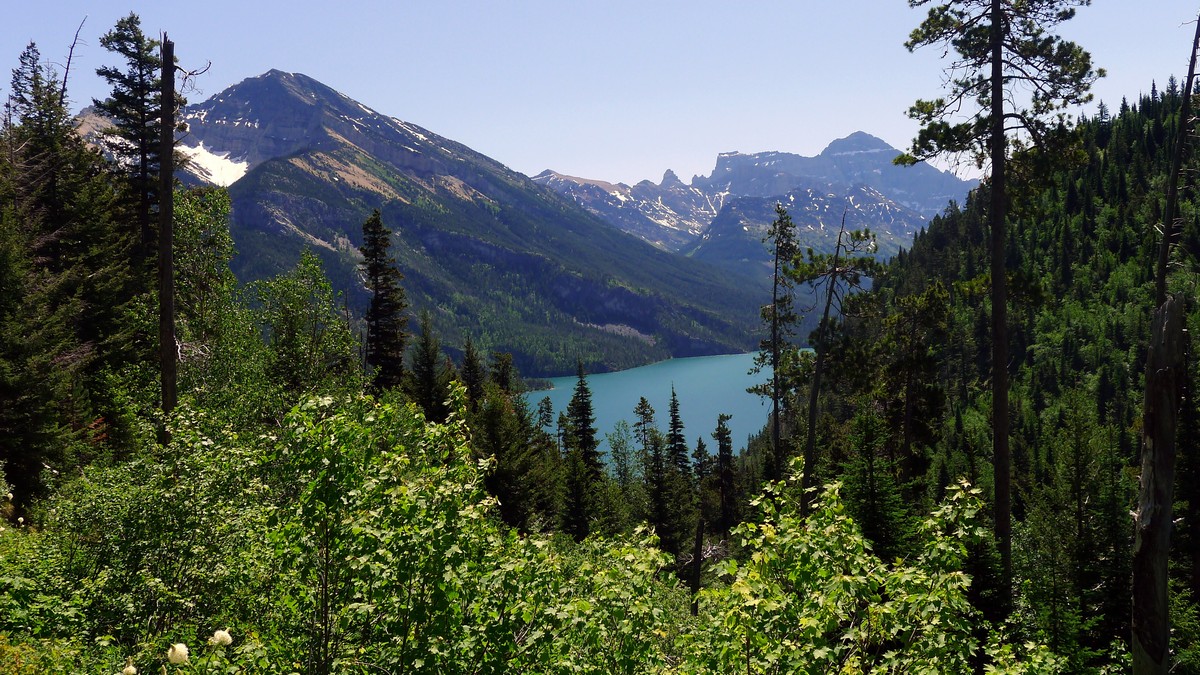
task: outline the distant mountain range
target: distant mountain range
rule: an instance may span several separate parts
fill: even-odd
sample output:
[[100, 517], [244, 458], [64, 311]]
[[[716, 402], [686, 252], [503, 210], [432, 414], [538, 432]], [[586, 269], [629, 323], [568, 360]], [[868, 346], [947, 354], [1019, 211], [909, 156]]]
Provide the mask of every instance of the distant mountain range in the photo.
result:
[[887, 256], [908, 245], [927, 219], [941, 212], [952, 201], [962, 201], [974, 184], [924, 163], [902, 168], [891, 163], [900, 151], [868, 133], [858, 132], [833, 142], [816, 158], [780, 152], [745, 154], [734, 152], [719, 154], [711, 176], [695, 176], [689, 186], [669, 170], [658, 185], [646, 180], [632, 186], [564, 175], [547, 169], [532, 180], [567, 195], [586, 209], [623, 230], [657, 246], [721, 265], [730, 272], [760, 274], [769, 257], [762, 241], [773, 218], [775, 203], [786, 204], [806, 245], [819, 250], [832, 250], [844, 213], [848, 229], [870, 228], [877, 235], [880, 254]]
[[[713, 174], [685, 184], [669, 170], [658, 185], [646, 180], [632, 187], [544, 172], [532, 180], [469, 148], [420, 127], [377, 112], [304, 75], [274, 70], [237, 84], [182, 111], [187, 128], [180, 141], [191, 158], [187, 183], [228, 185], [233, 201], [234, 271], [247, 282], [290, 269], [305, 247], [320, 254], [332, 282], [359, 312], [368, 302], [358, 268], [362, 222], [377, 207], [395, 234], [393, 247], [413, 309], [430, 311], [441, 339], [453, 352], [470, 333], [483, 351], [510, 351], [524, 374], [537, 376], [572, 373], [579, 358], [591, 372], [625, 367], [664, 358], [742, 351], [755, 348], [760, 324], [758, 309], [769, 295], [762, 236], [776, 201], [786, 202], [802, 232], [802, 244], [830, 248], [843, 212], [849, 226], [876, 229], [885, 255], [907, 244], [928, 215], [965, 194], [970, 185], [924, 165], [904, 170], [889, 164], [896, 150], [861, 132], [834, 143], [815, 159], [782, 153], [720, 154]], [[80, 129], [96, 129], [104, 122], [84, 119]]]

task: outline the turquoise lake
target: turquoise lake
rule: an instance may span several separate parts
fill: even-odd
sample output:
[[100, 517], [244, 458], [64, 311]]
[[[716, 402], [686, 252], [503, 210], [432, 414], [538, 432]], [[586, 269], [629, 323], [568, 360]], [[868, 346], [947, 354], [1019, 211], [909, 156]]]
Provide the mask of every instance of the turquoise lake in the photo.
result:
[[[748, 437], [760, 431], [766, 423], [770, 408], [768, 399], [746, 393], [746, 388], [769, 378], [769, 370], [753, 376], [749, 375], [755, 353], [675, 359], [617, 372], [588, 375], [587, 380], [592, 396], [597, 429], [601, 437], [611, 432], [618, 421], [624, 420], [632, 426], [634, 418], [633, 410], [643, 395], [654, 408], [657, 427], [665, 433], [669, 420], [669, 401], [673, 385], [680, 404], [680, 414], [689, 448], [695, 447], [697, 438], [702, 437], [712, 453], [716, 450], [711, 435], [716, 427], [718, 413], [729, 414], [735, 453], [745, 446]], [[525, 395], [533, 411], [542, 398], [549, 396], [553, 405], [555, 418], [566, 410], [578, 378], [571, 376], [549, 379], [554, 389], [529, 392]]]

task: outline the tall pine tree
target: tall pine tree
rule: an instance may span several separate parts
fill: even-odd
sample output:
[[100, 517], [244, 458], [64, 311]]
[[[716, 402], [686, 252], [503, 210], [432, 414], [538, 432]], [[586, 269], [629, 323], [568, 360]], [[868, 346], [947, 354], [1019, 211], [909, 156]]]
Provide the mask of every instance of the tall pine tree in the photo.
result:
[[995, 527], [1002, 559], [1005, 602], [1012, 598], [1011, 500], [1011, 460], [1009, 447], [1007, 273], [1007, 162], [1010, 146], [1008, 134], [1011, 128], [1025, 131], [1024, 140], [1045, 147], [1070, 120], [1064, 111], [1090, 101], [1090, 86], [1105, 72], [1093, 68], [1089, 53], [1074, 43], [1046, 31], [1074, 16], [1076, 6], [1088, 4], [1089, 0], [1036, 0], [1014, 3], [1003, 0], [907, 0], [910, 7], [930, 6], [926, 19], [912, 32], [906, 46], [910, 51], [933, 44], [956, 56], [948, 68], [948, 96], [931, 100], [917, 100], [908, 115], [922, 124], [909, 152], [896, 159], [898, 163], [909, 164], [941, 154], [970, 155], [979, 166], [990, 162], [989, 182], [991, 239], [992, 385]]
[[[366, 360], [374, 390], [380, 391], [398, 386], [403, 382], [405, 353], [407, 337], [407, 302], [401, 282], [403, 277], [389, 251], [392, 232], [383, 224], [380, 212], [377, 208], [363, 224], [363, 244], [360, 250], [364, 258], [362, 265], [371, 299], [366, 313], [367, 337]], [[475, 390], [476, 400], [481, 392]]]
[[567, 416], [570, 421], [573, 438], [571, 445], [578, 450], [584, 465], [595, 479], [603, 474], [604, 469], [599, 450], [591, 392], [587, 383], [582, 361], [577, 364], [577, 383], [567, 409]]
[[[120, 66], [102, 66], [95, 71], [112, 87], [109, 96], [102, 100], [94, 99], [93, 104], [97, 113], [108, 118], [113, 125], [104, 131], [106, 149], [116, 160], [116, 166], [127, 182], [127, 202], [132, 210], [140, 241], [136, 254], [141, 268], [154, 259], [155, 241], [154, 214], [160, 199], [158, 181], [160, 158], [160, 132], [162, 113], [159, 94], [162, 60], [158, 52], [159, 42], [143, 34], [139, 15], [130, 12], [100, 39], [101, 46], [124, 60]], [[183, 104], [182, 99], [176, 99], [178, 107]], [[145, 273], [149, 274], [149, 267], [144, 267]]]
[[684, 426], [681, 418], [678, 399], [674, 386], [672, 386], [669, 407], [669, 418], [668, 429], [666, 438], [667, 450], [671, 462], [680, 475], [689, 479], [691, 475], [691, 463], [686, 439], [684, 435]]
[[450, 411], [447, 402], [452, 375], [444, 357], [432, 324], [432, 318], [428, 311], [422, 311], [419, 332], [411, 350], [411, 368], [405, 379], [405, 390], [409, 397], [421, 407], [427, 420], [439, 423], [446, 421]]

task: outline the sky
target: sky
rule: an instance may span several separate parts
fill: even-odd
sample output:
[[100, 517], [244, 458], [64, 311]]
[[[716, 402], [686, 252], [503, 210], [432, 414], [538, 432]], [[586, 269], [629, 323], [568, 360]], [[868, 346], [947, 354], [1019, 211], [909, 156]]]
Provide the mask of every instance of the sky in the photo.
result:
[[[375, 109], [464, 144], [530, 176], [549, 168], [570, 175], [633, 184], [646, 178], [658, 182], [668, 168], [685, 180], [712, 172], [718, 152], [775, 150], [815, 156], [831, 141], [862, 130], [904, 149], [917, 130], [904, 113], [915, 99], [938, 96], [946, 63], [936, 47], [909, 53], [902, 44], [926, 12], [899, 0], [342, 0], [206, 0], [201, 4], [166, 0], [52, 0], [8, 0], [0, 27], [0, 71], [10, 72], [27, 43], [36, 42], [44, 59], [63, 69], [75, 31], [83, 23], [71, 63], [68, 91], [74, 110], [107, 95], [107, 85], [93, 73], [99, 65], [119, 65], [98, 38], [131, 11], [139, 15], [146, 35], [169, 34], [183, 69], [207, 69], [186, 97], [197, 103], [242, 80], [275, 69], [306, 74]], [[1096, 0], [1057, 31], [1082, 45], [1109, 74], [1093, 90], [1110, 108], [1186, 72], [1198, 4], [1181, 0]], [[0, 95], [7, 94], [7, 75], [0, 77]]]

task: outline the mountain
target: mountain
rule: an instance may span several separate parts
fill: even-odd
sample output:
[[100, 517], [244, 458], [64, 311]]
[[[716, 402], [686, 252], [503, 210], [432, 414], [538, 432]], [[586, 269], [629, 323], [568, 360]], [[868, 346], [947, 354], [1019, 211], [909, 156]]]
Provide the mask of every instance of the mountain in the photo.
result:
[[[848, 228], [870, 227], [880, 238], [880, 253], [889, 254], [908, 244], [927, 219], [941, 212], [952, 201], [961, 201], [975, 184], [921, 162], [913, 167], [896, 167], [891, 161], [900, 152], [876, 137], [860, 131], [831, 143], [816, 158], [774, 151], [750, 154], [734, 152], [719, 154], [711, 176], [696, 176], [688, 186], [669, 171], [660, 184], [644, 181], [634, 186], [570, 177], [547, 170], [533, 179], [560, 192], [611, 224], [660, 247], [723, 263], [765, 258], [760, 238], [774, 217], [774, 202], [785, 201], [801, 229], [802, 244], [824, 249], [833, 247], [842, 211], [846, 211]], [[820, 234], [829, 232], [831, 217], [834, 239]]]
[[809, 246], [818, 251], [832, 251], [836, 244], [844, 213], [846, 231], [867, 228], [876, 234], [877, 254], [886, 258], [911, 245], [914, 236], [926, 222], [918, 214], [887, 199], [874, 189], [861, 184], [848, 189], [828, 183], [799, 178], [794, 187], [779, 195], [768, 197], [732, 197], [697, 241], [682, 251], [694, 258], [710, 262], [727, 269], [753, 275], [770, 275], [773, 261], [764, 242], [770, 223], [775, 219], [775, 203], [784, 204], [795, 224], [801, 249]]
[[699, 188], [710, 193], [728, 192], [733, 195], [768, 197], [782, 194], [791, 189], [796, 178], [810, 178], [848, 187], [867, 184], [886, 198], [929, 218], [941, 213], [951, 201], [963, 201], [967, 193], [976, 184], [922, 162], [910, 167], [896, 166], [892, 161], [900, 152], [882, 140], [860, 131], [830, 143], [819, 155], [812, 157], [780, 152], [766, 152], [750, 154], [726, 153], [719, 154], [714, 172], [707, 178], [699, 177], [692, 182]]
[[569, 197], [590, 212], [615, 225], [620, 229], [667, 250], [679, 250], [694, 241], [706, 228], [719, 211], [723, 201], [697, 188], [686, 185], [670, 170], [665, 173], [661, 183], [656, 185], [650, 181], [642, 181], [631, 187], [621, 183], [616, 184], [564, 175], [548, 170], [533, 177], [534, 182], [551, 188]]
[[362, 223], [375, 207], [395, 234], [393, 249], [413, 308], [430, 311], [440, 336], [453, 349], [470, 332], [482, 350], [509, 351], [525, 375], [571, 373], [579, 357], [591, 371], [623, 367], [662, 358], [749, 350], [765, 288], [732, 281], [709, 264], [664, 251], [617, 230], [558, 193], [465, 146], [417, 126], [377, 112], [304, 75], [274, 71], [241, 82], [184, 111], [187, 132], [182, 136], [197, 181], [228, 184], [234, 206], [232, 229], [239, 253], [233, 267], [243, 281], [261, 278], [291, 267], [306, 246], [321, 255], [334, 286], [346, 292], [351, 308], [365, 307], [366, 297], [357, 269]]

